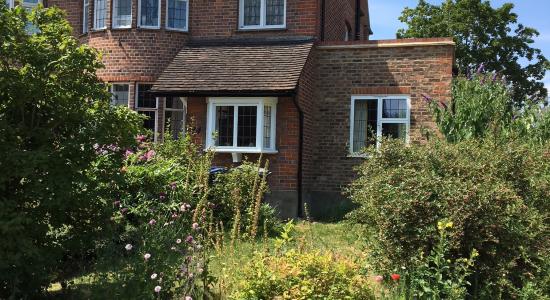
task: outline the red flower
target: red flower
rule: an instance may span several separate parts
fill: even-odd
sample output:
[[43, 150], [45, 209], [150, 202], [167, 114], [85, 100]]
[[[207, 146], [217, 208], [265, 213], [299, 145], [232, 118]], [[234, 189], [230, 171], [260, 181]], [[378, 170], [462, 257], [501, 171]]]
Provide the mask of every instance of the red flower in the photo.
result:
[[400, 279], [400, 275], [398, 274], [391, 274], [391, 276], [390, 276], [393, 281], [398, 281]]

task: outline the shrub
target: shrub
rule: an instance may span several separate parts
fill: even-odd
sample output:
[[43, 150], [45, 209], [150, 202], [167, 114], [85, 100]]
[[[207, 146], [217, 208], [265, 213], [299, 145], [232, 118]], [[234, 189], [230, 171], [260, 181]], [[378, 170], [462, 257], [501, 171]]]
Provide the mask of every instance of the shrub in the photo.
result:
[[[119, 180], [123, 156], [120, 150], [132, 144], [140, 122], [138, 115], [126, 109], [116, 109], [109, 106], [110, 96], [105, 85], [94, 73], [101, 65], [97, 53], [72, 37], [70, 26], [61, 11], [55, 8], [38, 9], [29, 14], [23, 7], [7, 10], [3, 1], [0, 6], [0, 160], [0, 258], [0, 298], [36, 298], [54, 280], [63, 279], [74, 270], [74, 262], [92, 255], [96, 241], [100, 240], [106, 221], [109, 217], [109, 203], [104, 200], [112, 197], [110, 185]], [[29, 24], [37, 30], [28, 32]]]
[[437, 245], [438, 235], [435, 225], [441, 219], [450, 220], [455, 224], [448, 234], [451, 259], [468, 257], [474, 249], [480, 252], [472, 275], [469, 279], [473, 286], [468, 291], [476, 297], [486, 296], [493, 299], [514, 297], [529, 282], [537, 282], [539, 287], [548, 287], [548, 255], [546, 251], [550, 245], [547, 237], [550, 190], [550, 164], [548, 147], [525, 145], [519, 142], [496, 143], [492, 140], [477, 142], [472, 140], [452, 144], [436, 141], [423, 145], [411, 145], [407, 147], [397, 141], [384, 141], [380, 149], [366, 150], [370, 156], [358, 169], [359, 177], [350, 187], [349, 192], [352, 199], [360, 207], [348, 216], [356, 222], [366, 224], [371, 237], [368, 241], [370, 266], [374, 271], [398, 270], [402, 267], [414, 268], [414, 257], [419, 250], [427, 255]]

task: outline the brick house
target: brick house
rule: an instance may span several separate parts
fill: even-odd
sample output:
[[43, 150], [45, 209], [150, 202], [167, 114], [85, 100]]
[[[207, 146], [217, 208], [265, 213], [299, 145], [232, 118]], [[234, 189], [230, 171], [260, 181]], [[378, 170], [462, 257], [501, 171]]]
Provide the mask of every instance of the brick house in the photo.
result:
[[[342, 190], [354, 177], [353, 168], [364, 159], [356, 153], [369, 142], [370, 135], [398, 137], [408, 142], [421, 141], [421, 128], [434, 126], [421, 95], [426, 94], [445, 100], [449, 98], [454, 49], [451, 38], [369, 41], [371, 33], [368, 0], [44, 0], [46, 6], [57, 6], [64, 9], [78, 39], [102, 51], [106, 68], [99, 71], [100, 78], [112, 84], [113, 104], [127, 106], [149, 117], [144, 126], [156, 132], [156, 139], [181, 132], [185, 126], [193, 127], [198, 142], [217, 151], [216, 164], [230, 165], [245, 156], [253, 160], [261, 154], [270, 161], [270, 202], [276, 205], [284, 216], [295, 216], [301, 213], [302, 204], [308, 202], [313, 216], [335, 215], [346, 203]], [[31, 6], [41, 0], [24, 0], [24, 5]]]

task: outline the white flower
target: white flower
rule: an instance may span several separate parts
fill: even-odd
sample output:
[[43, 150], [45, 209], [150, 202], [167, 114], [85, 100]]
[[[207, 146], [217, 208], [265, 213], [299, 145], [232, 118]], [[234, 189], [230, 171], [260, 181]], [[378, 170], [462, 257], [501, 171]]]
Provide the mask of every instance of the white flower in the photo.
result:
[[182, 240], [181, 239], [177, 239], [176, 242], [177, 244], [181, 244]]
[[161, 287], [160, 286], [156, 286], [154, 289], [155, 292], [158, 293], [161, 291]]
[[155, 280], [156, 279], [158, 275], [155, 273], [153, 273], [150, 278], [153, 280]]
[[144, 259], [146, 260], [150, 259], [151, 255], [152, 254], [147, 253], [144, 255]]
[[192, 297], [188, 296], [187, 297], [186, 295], [185, 300], [193, 300]]
[[127, 244], [125, 247], [126, 250], [128, 251], [132, 250], [133, 246], [131, 244]]

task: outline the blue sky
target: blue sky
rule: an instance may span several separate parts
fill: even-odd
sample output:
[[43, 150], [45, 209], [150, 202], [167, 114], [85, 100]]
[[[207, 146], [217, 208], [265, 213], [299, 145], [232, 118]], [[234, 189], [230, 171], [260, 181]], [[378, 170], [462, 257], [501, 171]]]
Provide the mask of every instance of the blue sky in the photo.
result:
[[[511, 2], [515, 4], [514, 12], [518, 14], [519, 18], [519, 22], [527, 26], [535, 28], [540, 32], [540, 36], [535, 39], [535, 47], [541, 49], [545, 56], [550, 60], [550, 0], [490, 0], [493, 7], [500, 6], [504, 3]], [[369, 3], [372, 29], [374, 33], [371, 39], [394, 39], [398, 28], [405, 28], [404, 24], [400, 23], [398, 18], [405, 7], [415, 7], [419, 0], [370, 0]], [[550, 70], [544, 79], [546, 87], [550, 90]], [[442, 2], [442, 0], [428, 0], [428, 2], [436, 4]]]

